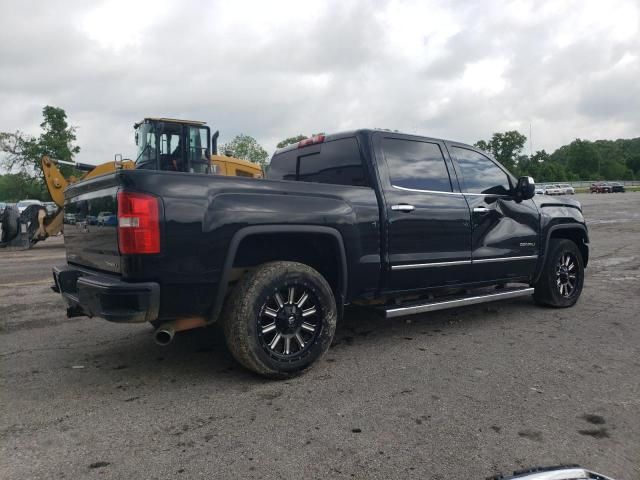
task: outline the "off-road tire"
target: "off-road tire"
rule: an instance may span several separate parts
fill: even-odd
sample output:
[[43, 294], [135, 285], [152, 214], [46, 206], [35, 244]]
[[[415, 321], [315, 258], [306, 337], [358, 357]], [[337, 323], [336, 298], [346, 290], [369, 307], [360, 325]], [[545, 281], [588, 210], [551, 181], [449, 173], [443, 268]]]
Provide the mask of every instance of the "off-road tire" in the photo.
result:
[[[541, 305], [558, 308], [564, 308], [573, 306], [579, 298], [584, 285], [584, 268], [582, 255], [577, 245], [573, 241], [566, 239], [552, 238], [549, 243], [548, 249], [543, 270], [538, 281], [534, 286], [534, 300]], [[565, 259], [569, 259], [569, 263], [562, 268], [563, 264], [567, 263]]]
[[[331, 288], [322, 275], [312, 268], [304, 264], [287, 261], [277, 261], [263, 264], [257, 267], [240, 280], [226, 301], [222, 314], [222, 325], [227, 345], [234, 358], [246, 368], [260, 375], [271, 378], [282, 379], [291, 377], [301, 373], [324, 355], [332, 342], [335, 332], [337, 316], [336, 304]], [[296, 299], [307, 293], [317, 310], [317, 314], [310, 314], [317, 330], [312, 333], [308, 331], [302, 332], [309, 339], [309, 343], [296, 341], [294, 330], [284, 330], [264, 324], [270, 320], [265, 313], [272, 315], [277, 309], [278, 318], [273, 320], [273, 325], [284, 323], [284, 329], [296, 329], [290, 318], [294, 317], [306, 324], [305, 328], [310, 329], [313, 325], [304, 321], [302, 307], [307, 307], [307, 313], [312, 309], [310, 300], [298, 310], [293, 311], [302, 298], [291, 302], [289, 297], [284, 305], [276, 304], [276, 292], [288, 292], [292, 285]], [[282, 353], [271, 349], [264, 332], [269, 328], [274, 337], [282, 330], [282, 345], [277, 344], [275, 348], [282, 347]], [[300, 349], [297, 353], [285, 354], [284, 340], [288, 335], [290, 344]], [[284, 309], [289, 308], [288, 313]]]

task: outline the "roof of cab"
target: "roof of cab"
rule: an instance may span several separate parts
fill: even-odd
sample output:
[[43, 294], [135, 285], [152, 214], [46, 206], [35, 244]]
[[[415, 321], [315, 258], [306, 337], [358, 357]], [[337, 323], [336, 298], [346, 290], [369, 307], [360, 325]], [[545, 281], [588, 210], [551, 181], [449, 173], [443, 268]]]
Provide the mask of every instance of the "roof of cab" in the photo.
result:
[[177, 119], [164, 117], [145, 117], [142, 121], [135, 124], [137, 126], [147, 121], [159, 121], [175, 123], [180, 123], [185, 124], [203, 126], [201, 125], [206, 125], [206, 122], [181, 119]]
[[[458, 145], [464, 146], [469, 148], [476, 149], [476, 147], [461, 142], [425, 136], [411, 133], [401, 132], [396, 130], [377, 128], [362, 128], [359, 129], [343, 131], [329, 134], [325, 134], [325, 142], [349, 137], [353, 137], [360, 133], [367, 133], [382, 132], [425, 140], [448, 142]], [[298, 148], [298, 142], [297, 142], [275, 150], [274, 155]]]

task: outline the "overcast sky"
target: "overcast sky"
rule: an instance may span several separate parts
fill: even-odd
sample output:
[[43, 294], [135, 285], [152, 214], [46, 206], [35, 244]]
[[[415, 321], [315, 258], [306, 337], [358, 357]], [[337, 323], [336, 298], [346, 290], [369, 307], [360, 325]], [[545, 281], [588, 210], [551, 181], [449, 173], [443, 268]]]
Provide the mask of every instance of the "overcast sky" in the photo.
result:
[[101, 2], [4, 0], [0, 17], [0, 130], [38, 134], [42, 107], [48, 104], [64, 108], [77, 131], [81, 162], [98, 163], [113, 159], [114, 152], [134, 156], [132, 124], [146, 116], [166, 116], [207, 121], [213, 130], [220, 129], [222, 142], [240, 133], [252, 135], [272, 153], [278, 141], [294, 134], [368, 127], [381, 127], [472, 143], [497, 131], [517, 129], [529, 136], [529, 124], [533, 125], [533, 148], [551, 150], [574, 139], [624, 138], [640, 136], [640, 0], [466, 1], [253, 1], [110, 0]]

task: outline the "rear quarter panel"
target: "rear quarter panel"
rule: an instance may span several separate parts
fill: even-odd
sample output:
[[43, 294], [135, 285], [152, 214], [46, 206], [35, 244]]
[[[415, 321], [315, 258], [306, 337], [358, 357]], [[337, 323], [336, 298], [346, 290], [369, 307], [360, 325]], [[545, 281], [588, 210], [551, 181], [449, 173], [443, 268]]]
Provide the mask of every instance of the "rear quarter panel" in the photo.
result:
[[126, 258], [122, 259], [123, 275], [132, 280], [154, 280], [172, 289], [178, 297], [183, 296], [185, 301], [194, 294], [203, 300], [195, 308], [199, 310], [212, 299], [222, 274], [231, 241], [243, 228], [261, 225], [284, 225], [293, 228], [300, 225], [315, 225], [333, 228], [342, 236], [348, 265], [347, 298], [374, 291], [378, 288], [380, 275], [379, 212], [375, 192], [371, 188], [192, 174], [140, 171], [118, 172], [125, 188], [154, 194], [161, 198], [164, 212], [162, 251], [160, 255]]

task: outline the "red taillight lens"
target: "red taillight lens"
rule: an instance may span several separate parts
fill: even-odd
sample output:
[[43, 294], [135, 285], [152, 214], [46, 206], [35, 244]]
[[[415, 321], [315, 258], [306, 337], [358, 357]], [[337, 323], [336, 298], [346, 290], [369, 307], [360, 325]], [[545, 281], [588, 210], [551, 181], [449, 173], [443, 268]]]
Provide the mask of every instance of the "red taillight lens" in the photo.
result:
[[119, 250], [121, 254], [156, 254], [160, 252], [159, 202], [157, 197], [150, 195], [132, 192], [120, 191], [118, 195], [118, 234]]
[[325, 139], [325, 135], [317, 135], [303, 140], [298, 143], [298, 148], [306, 147], [307, 146], [316, 144], [323, 143]]

